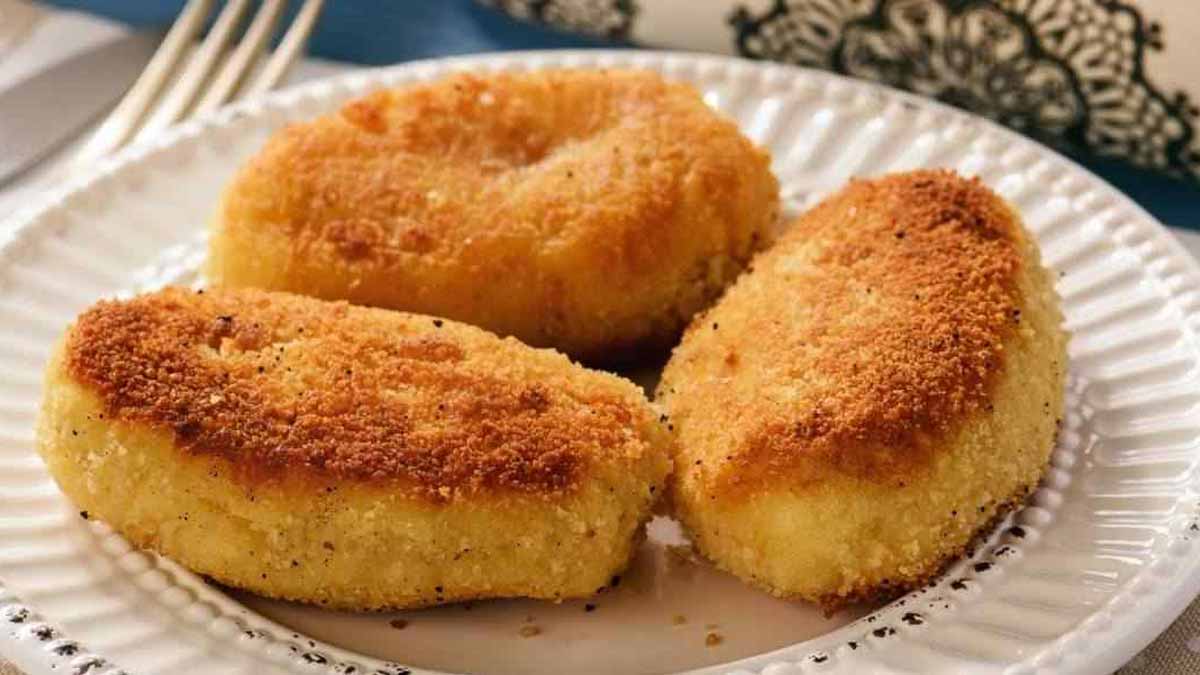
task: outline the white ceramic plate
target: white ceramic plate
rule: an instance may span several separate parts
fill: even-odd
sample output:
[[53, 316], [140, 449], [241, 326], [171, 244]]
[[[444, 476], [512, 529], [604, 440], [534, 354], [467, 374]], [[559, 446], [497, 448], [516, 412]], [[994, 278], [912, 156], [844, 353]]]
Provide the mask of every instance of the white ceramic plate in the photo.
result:
[[[132, 149], [25, 217], [18, 233], [0, 251], [0, 650], [32, 672], [277, 672], [655, 673], [682, 670], [780, 675], [801, 672], [1100, 672], [1117, 667], [1169, 623], [1200, 589], [1197, 460], [1200, 456], [1200, 380], [1195, 310], [1200, 300], [1200, 270], [1158, 223], [1102, 182], [1045, 149], [981, 120], [914, 97], [816, 72], [681, 54], [591, 51], [514, 54], [419, 63], [347, 76], [280, 93], [177, 128], [152, 145]], [[1030, 504], [938, 583], [885, 607], [824, 617], [811, 606], [774, 600], [704, 566], [690, 564], [663, 547], [674, 535], [670, 521], [655, 521], [650, 541], [620, 585], [587, 611], [583, 603], [492, 602], [389, 615], [346, 615], [224, 591], [165, 560], [137, 551], [99, 524], [83, 521], [58, 492], [32, 448], [43, 358], [69, 319], [99, 297], [128, 294], [172, 282], [193, 283], [203, 254], [203, 230], [219, 189], [235, 167], [283, 123], [315, 115], [369, 89], [435, 78], [453, 69], [526, 69], [554, 66], [643, 66], [698, 85], [710, 103], [736, 119], [748, 135], [771, 149], [790, 209], [798, 209], [851, 177], [921, 166], [946, 166], [979, 176], [1018, 206], [1056, 271], [1072, 339], [1068, 412], [1052, 467]], [[530, 621], [542, 630], [531, 638], [518, 633]], [[710, 631], [724, 640], [707, 647]]]

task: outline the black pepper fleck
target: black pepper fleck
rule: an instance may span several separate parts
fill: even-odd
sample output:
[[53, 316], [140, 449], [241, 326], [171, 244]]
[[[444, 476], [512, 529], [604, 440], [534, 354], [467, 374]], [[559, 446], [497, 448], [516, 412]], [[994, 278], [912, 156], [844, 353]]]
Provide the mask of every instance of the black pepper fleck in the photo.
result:
[[107, 663], [101, 658], [92, 657], [76, 664], [72, 672], [75, 675], [85, 675], [95, 669], [103, 667]]

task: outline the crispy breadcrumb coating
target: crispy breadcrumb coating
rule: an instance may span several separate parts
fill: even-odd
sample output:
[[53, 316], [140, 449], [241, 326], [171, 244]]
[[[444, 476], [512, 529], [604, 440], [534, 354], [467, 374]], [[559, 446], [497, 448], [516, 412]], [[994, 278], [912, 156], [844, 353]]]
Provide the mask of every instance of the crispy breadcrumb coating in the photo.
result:
[[742, 136], [734, 124], [709, 108], [694, 89], [649, 72], [552, 70], [528, 73], [458, 74], [436, 82], [374, 93], [349, 103], [338, 112], [281, 130], [233, 178], [213, 223], [208, 274], [216, 283], [290, 291], [330, 299], [445, 316], [590, 361], [612, 361], [672, 344], [693, 314], [713, 301], [773, 235], [780, 200], [767, 154]]
[[835, 605], [853, 599], [885, 595], [922, 585], [965, 549], [985, 525], [1019, 502], [1037, 483], [1048, 460], [1062, 411], [1066, 342], [1052, 282], [1015, 213], [982, 183], [945, 171], [919, 171], [854, 182], [803, 215], [715, 307], [695, 319], [664, 373], [658, 392], [679, 442], [672, 496], [701, 551], [723, 567], [772, 592]]
[[614, 376], [587, 370], [548, 350], [537, 350], [452, 321], [261, 291], [169, 289], [129, 300], [101, 302], [80, 315], [49, 366], [38, 445], [52, 472], [69, 498], [134, 541], [227, 584], [272, 596], [356, 609], [417, 606], [474, 598], [524, 596], [550, 599], [591, 595], [624, 567], [668, 471], [667, 435], [636, 385]]

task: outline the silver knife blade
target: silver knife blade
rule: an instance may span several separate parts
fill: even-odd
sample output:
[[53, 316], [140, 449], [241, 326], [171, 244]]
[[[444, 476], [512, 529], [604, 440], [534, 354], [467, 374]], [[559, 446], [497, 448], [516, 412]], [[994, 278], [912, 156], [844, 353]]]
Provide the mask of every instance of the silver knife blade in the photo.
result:
[[132, 33], [67, 59], [22, 80], [0, 91], [0, 187], [8, 182], [63, 144], [117, 100], [138, 76], [156, 49], [161, 36], [148, 33]]

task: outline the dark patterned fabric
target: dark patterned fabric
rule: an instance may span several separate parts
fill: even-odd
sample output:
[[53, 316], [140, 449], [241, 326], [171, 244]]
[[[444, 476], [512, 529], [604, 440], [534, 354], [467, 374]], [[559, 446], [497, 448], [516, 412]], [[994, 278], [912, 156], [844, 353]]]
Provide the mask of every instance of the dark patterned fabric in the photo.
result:
[[1061, 147], [1094, 155], [1122, 157], [1141, 167], [1158, 169], [1180, 177], [1200, 178], [1200, 155], [1192, 147], [1199, 112], [1183, 93], [1167, 93], [1152, 84], [1145, 71], [1146, 53], [1163, 47], [1160, 26], [1146, 22], [1136, 8], [1118, 0], [777, 0], [767, 11], [756, 14], [741, 6], [730, 16], [738, 52], [745, 56], [819, 67], [900, 87], [971, 110]]
[[483, 4], [493, 6], [516, 18], [544, 23], [567, 30], [614, 39], [627, 39], [637, 10], [632, 0], [479, 0]]

